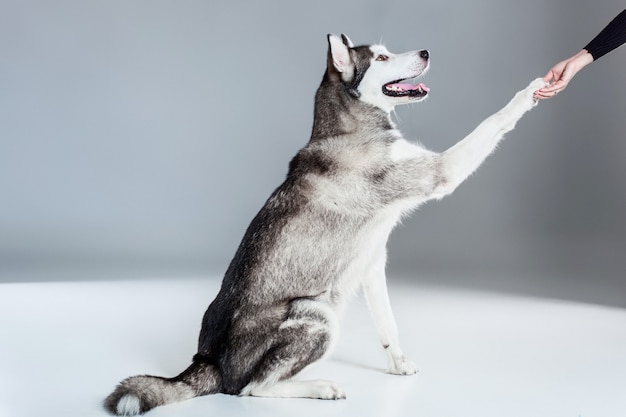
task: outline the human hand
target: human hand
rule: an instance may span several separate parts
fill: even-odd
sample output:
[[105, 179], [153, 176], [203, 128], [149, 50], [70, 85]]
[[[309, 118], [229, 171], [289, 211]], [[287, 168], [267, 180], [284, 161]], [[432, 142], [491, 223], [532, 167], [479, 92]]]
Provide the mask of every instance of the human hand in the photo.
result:
[[568, 84], [578, 71], [593, 61], [593, 56], [584, 49], [575, 55], [558, 63], [550, 69], [543, 79], [546, 82], [552, 83], [550, 85], [534, 92], [534, 98], [539, 99], [546, 99], [554, 96], [566, 88]]

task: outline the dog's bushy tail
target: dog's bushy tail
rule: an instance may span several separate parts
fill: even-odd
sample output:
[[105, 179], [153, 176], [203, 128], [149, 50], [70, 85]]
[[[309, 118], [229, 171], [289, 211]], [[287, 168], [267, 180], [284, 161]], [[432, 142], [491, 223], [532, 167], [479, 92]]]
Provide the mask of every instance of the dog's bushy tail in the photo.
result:
[[133, 416], [145, 413], [155, 407], [217, 392], [220, 390], [221, 377], [217, 369], [212, 365], [200, 362], [195, 362], [179, 375], [173, 378], [167, 378], [152, 376], [136, 376], [130, 377], [120, 382], [114, 391], [104, 400], [104, 406], [111, 414], [123, 416]]

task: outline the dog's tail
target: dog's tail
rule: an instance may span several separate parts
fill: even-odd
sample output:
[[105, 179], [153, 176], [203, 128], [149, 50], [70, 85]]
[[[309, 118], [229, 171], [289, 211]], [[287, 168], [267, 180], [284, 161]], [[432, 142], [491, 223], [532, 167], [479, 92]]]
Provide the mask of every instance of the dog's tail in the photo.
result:
[[124, 379], [104, 401], [104, 407], [112, 414], [123, 416], [132, 416], [142, 414], [158, 406], [181, 401], [204, 395], [219, 392], [221, 384], [221, 376], [219, 372], [213, 365], [194, 361], [195, 362], [179, 375], [173, 378], [167, 378], [152, 376], [135, 376]]

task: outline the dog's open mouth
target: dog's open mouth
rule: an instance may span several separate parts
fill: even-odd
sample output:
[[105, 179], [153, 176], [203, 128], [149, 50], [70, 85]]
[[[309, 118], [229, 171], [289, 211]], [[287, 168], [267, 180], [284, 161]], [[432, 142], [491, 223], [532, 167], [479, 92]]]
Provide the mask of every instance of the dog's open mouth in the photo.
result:
[[382, 90], [385, 95], [393, 97], [409, 97], [420, 98], [425, 96], [429, 93], [429, 88], [422, 83], [414, 84], [406, 82], [406, 79], [395, 80], [384, 85]]

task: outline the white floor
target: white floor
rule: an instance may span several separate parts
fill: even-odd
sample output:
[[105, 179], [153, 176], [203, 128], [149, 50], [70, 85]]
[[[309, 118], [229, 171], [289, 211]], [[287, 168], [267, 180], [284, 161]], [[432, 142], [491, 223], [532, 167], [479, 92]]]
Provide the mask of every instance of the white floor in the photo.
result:
[[[301, 378], [322, 378], [336, 380], [347, 392], [347, 400], [335, 401], [264, 399], [214, 395], [156, 409], [147, 416], [195, 417], [218, 416], [319, 416], [532, 417], [613, 417], [626, 415], [626, 310], [599, 306], [421, 286], [394, 285], [392, 279], [390, 291], [406, 355], [418, 364], [419, 374], [406, 377], [385, 374], [385, 357], [361, 298], [353, 299], [342, 320], [342, 333], [330, 358], [305, 371]], [[106, 416], [100, 402], [122, 378], [136, 374], [175, 375], [187, 366], [194, 351], [201, 315], [219, 287], [217, 279], [177, 280], [0, 284], [0, 417]]]

